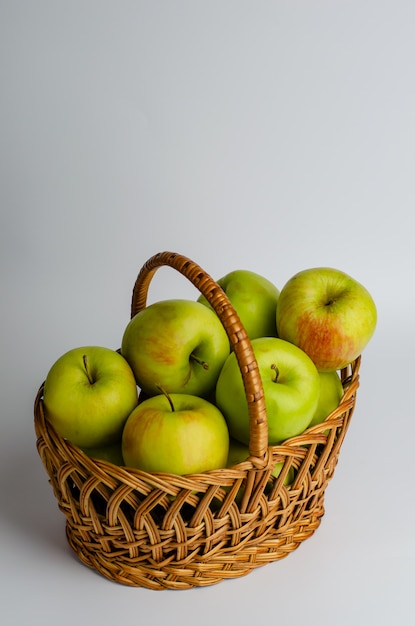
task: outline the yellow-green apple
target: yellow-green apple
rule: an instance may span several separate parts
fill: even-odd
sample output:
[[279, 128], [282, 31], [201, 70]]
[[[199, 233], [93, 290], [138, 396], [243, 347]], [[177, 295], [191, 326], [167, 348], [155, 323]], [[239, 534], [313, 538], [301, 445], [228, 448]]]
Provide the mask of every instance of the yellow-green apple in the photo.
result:
[[[308, 427], [317, 407], [320, 388], [319, 374], [314, 364], [305, 352], [294, 345], [279, 338], [268, 337], [253, 339], [251, 343], [258, 366], [263, 387], [268, 423], [268, 440], [271, 445], [280, 443], [288, 438], [298, 435]], [[242, 377], [235, 354], [232, 352], [225, 362], [218, 379], [216, 389], [216, 403], [226, 418], [231, 436], [245, 444], [249, 444], [250, 431], [248, 406]]]
[[131, 413], [125, 425], [122, 438], [122, 452], [125, 465], [148, 472], [165, 472], [181, 475], [201, 472], [226, 467], [229, 445], [229, 432], [224, 417], [216, 406], [202, 398], [186, 394], [162, 394], [145, 399]]
[[375, 330], [377, 319], [376, 307], [372, 296], [364, 286], [346, 273], [333, 268], [319, 267], [301, 271], [288, 280], [281, 290], [277, 311], [277, 328], [279, 337], [297, 345], [309, 355], [319, 371], [340, 370], [359, 356], [371, 338]]
[[116, 351], [105, 347], [95, 346], [87, 346], [71, 349], [56, 360], [48, 372], [44, 386], [43, 400], [46, 418], [60, 435], [81, 448], [88, 447], [105, 446], [120, 439], [125, 421], [138, 402], [138, 392], [134, 375], [127, 361]]
[[[231, 467], [247, 460], [250, 455], [248, 446], [232, 438], [230, 438], [227, 467]], [[283, 483], [284, 485], [288, 485], [292, 483], [294, 478], [294, 468], [291, 466], [288, 471]], [[276, 478], [279, 476], [284, 465], [283, 461], [275, 464], [275, 465], [271, 475]]]
[[106, 446], [90, 447], [86, 447], [82, 448], [83, 452], [89, 456], [90, 458], [104, 460], [116, 465], [120, 466], [124, 465], [122, 453], [121, 439], [113, 443]]
[[[269, 336], [277, 336], [276, 323], [276, 312], [279, 294], [278, 288], [270, 281], [257, 273], [247, 270], [238, 269], [233, 271], [216, 281], [226, 294], [237, 313], [250, 339]], [[197, 300], [210, 307], [206, 297], [202, 295]]]
[[337, 371], [329, 371], [327, 372], [319, 372], [320, 382], [320, 392], [318, 405], [309, 426], [313, 426], [320, 423], [325, 420], [328, 415], [337, 408], [339, 404], [344, 392], [340, 377]]
[[130, 320], [123, 334], [121, 352], [131, 366], [139, 386], [149, 397], [160, 393], [160, 386], [168, 393], [182, 393], [207, 397], [214, 388], [221, 368], [230, 351], [228, 336], [219, 318], [212, 310], [198, 302], [188, 300], [172, 299], [155, 302], [139, 312]]

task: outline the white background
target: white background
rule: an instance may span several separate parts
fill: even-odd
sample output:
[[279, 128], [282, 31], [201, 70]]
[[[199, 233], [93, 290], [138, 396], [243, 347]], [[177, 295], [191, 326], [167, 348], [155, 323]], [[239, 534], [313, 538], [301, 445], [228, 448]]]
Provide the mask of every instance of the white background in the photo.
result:
[[[3, 624], [140, 624], [159, 625], [282, 623], [327, 626], [414, 624], [413, 591], [415, 556], [413, 354], [415, 338], [413, 211], [415, 196], [415, 5], [411, 0], [137, 1], [0, 1], [1, 412], [1, 567], [0, 604]], [[247, 576], [204, 589], [159, 592], [128, 588], [108, 581], [82, 565], [67, 547], [63, 521], [35, 448], [32, 401], [50, 366], [65, 350], [90, 343], [117, 348], [129, 316], [131, 292], [138, 270], [151, 254], [172, 249], [190, 257], [217, 279], [235, 267], [255, 270], [282, 286], [296, 271], [317, 265], [331, 265], [350, 273], [368, 288], [378, 305], [379, 319], [376, 333], [364, 353], [357, 406], [334, 477], [326, 492], [326, 515], [316, 534], [285, 560], [264, 567]], [[194, 296], [187, 280], [165, 267], [153, 278], [153, 298]]]

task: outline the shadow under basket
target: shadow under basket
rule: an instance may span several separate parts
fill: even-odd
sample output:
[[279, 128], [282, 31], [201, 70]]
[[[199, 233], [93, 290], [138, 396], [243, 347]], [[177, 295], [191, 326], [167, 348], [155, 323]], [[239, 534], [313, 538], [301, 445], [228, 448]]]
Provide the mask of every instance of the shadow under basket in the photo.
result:
[[[42, 384], [35, 399], [34, 412], [37, 450], [48, 475], [60, 509], [66, 517], [66, 532], [69, 545], [83, 563], [110, 580], [126, 585], [158, 590], [169, 589], [187, 589], [215, 584], [224, 580], [246, 575], [254, 569], [285, 557], [316, 531], [324, 513], [324, 493], [335, 469], [340, 451], [354, 408], [359, 379], [360, 357], [340, 372], [345, 392], [339, 406], [322, 423], [276, 446], [268, 446], [268, 428], [262, 384], [250, 341], [235, 311], [224, 292], [210, 276], [191, 260], [177, 253], [163, 252], [152, 256], [141, 269], [133, 289], [131, 317], [146, 306], [149, 285], [157, 269], [164, 265], [172, 267], [192, 282], [213, 306], [227, 333], [237, 358], [244, 382], [250, 417], [249, 458], [235, 466], [194, 475], [181, 476], [163, 473], [152, 474], [89, 458], [78, 448], [57, 434], [44, 417]], [[271, 473], [275, 464], [283, 462], [283, 469], [276, 479]], [[285, 485], [287, 474], [294, 472], [292, 484]]]

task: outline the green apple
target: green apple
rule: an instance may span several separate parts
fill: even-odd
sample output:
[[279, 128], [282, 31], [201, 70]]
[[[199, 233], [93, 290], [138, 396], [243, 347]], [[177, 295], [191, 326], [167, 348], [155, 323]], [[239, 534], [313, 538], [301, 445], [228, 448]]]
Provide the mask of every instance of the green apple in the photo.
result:
[[[230, 438], [227, 467], [231, 467], [247, 460], [250, 455], [248, 446], [232, 438]], [[283, 484], [288, 485], [292, 483], [294, 478], [294, 468], [291, 466], [288, 471]], [[284, 462], [277, 462], [275, 465], [271, 475], [276, 478], [280, 475]]]
[[372, 297], [365, 287], [353, 278], [341, 271], [333, 268], [319, 267], [305, 270], [294, 275], [282, 288], [279, 299], [277, 313], [277, 327], [279, 337], [297, 345], [309, 355], [319, 371], [340, 370], [359, 356], [371, 338], [375, 330], [377, 319], [376, 307]]
[[90, 458], [104, 460], [118, 466], [123, 466], [124, 464], [122, 452], [121, 440], [118, 440], [114, 443], [106, 446], [102, 446], [86, 448], [82, 448], [83, 452], [89, 456]]
[[[299, 348], [279, 338], [266, 337], [254, 339], [251, 343], [258, 365], [263, 387], [268, 423], [268, 440], [270, 445], [277, 444], [304, 431], [308, 427], [317, 407], [320, 388], [319, 374], [311, 359]], [[235, 354], [232, 352], [228, 357], [219, 376], [216, 388], [216, 403], [226, 418], [231, 436], [248, 445], [250, 433], [248, 406], [242, 377]]]
[[127, 361], [117, 352], [108, 348], [97, 346], [87, 346], [73, 349], [62, 355], [52, 366], [47, 375], [44, 386], [43, 401], [46, 418], [60, 435], [81, 448], [103, 446], [110, 444], [121, 438], [122, 431], [127, 418], [138, 402], [138, 392], [134, 375]]
[[[233, 271], [216, 281], [226, 294], [237, 313], [250, 339], [269, 336], [277, 336], [276, 323], [276, 313], [279, 291], [275, 285], [264, 277], [254, 272], [240, 269]], [[197, 300], [210, 307], [205, 296], [201, 295]]]
[[315, 412], [309, 426], [313, 426], [319, 424], [325, 420], [328, 415], [338, 407], [344, 392], [340, 377], [337, 371], [330, 371], [328, 372], [319, 372], [320, 382], [320, 392], [318, 404]]
[[161, 394], [147, 399], [137, 406], [130, 415], [125, 425], [122, 438], [122, 452], [125, 465], [148, 472], [164, 472], [181, 475], [202, 472], [226, 467], [229, 445], [229, 432], [224, 417], [216, 406], [202, 398], [186, 394]]
[[180, 393], [208, 397], [214, 388], [221, 368], [230, 351], [228, 336], [220, 320], [212, 310], [195, 301], [173, 299], [155, 302], [135, 315], [130, 321], [126, 328], [122, 339], [121, 352], [130, 364], [134, 372], [138, 385], [147, 395], [152, 396], [160, 393], [160, 386], [168, 393]]

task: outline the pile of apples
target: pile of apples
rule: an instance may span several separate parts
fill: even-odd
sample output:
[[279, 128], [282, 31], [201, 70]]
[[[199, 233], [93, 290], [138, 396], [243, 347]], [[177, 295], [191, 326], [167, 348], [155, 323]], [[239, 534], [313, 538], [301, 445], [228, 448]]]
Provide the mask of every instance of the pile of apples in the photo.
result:
[[[76, 348], [62, 355], [52, 366], [45, 380], [43, 398], [45, 416], [59, 434], [83, 450], [89, 456], [149, 472], [165, 472], [182, 475], [229, 467], [249, 457], [249, 423], [248, 408], [241, 372], [223, 325], [203, 295], [197, 301], [174, 299], [155, 302], [134, 316], [124, 330], [120, 350], [91, 346]], [[276, 445], [323, 421], [339, 404], [343, 394], [339, 371], [360, 355], [375, 331], [377, 316], [374, 300], [363, 285], [340, 270], [320, 267], [301, 271], [288, 280], [281, 290], [266, 278], [248, 270], [235, 270], [217, 281], [224, 291], [238, 314], [250, 338], [263, 384], [268, 423], [269, 445]]]

